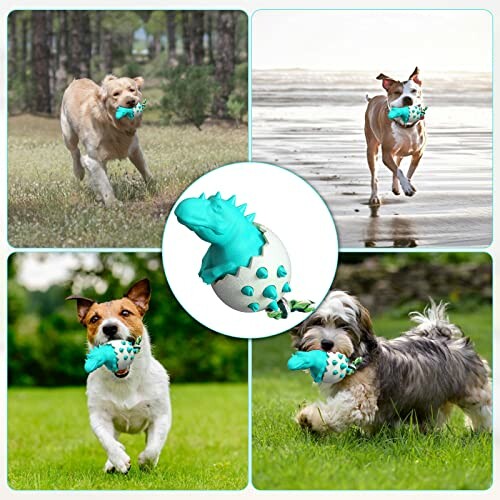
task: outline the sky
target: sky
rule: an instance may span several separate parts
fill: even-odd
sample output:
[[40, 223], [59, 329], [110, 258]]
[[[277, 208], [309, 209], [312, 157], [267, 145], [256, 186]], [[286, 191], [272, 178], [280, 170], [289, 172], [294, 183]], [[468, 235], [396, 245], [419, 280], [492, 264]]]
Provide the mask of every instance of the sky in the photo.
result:
[[385, 72], [410, 71], [417, 65], [426, 72], [491, 72], [492, 46], [491, 15], [485, 11], [380, 11], [359, 11], [259, 11], [253, 16], [252, 61], [254, 69], [298, 68], [335, 71], [381, 71]]

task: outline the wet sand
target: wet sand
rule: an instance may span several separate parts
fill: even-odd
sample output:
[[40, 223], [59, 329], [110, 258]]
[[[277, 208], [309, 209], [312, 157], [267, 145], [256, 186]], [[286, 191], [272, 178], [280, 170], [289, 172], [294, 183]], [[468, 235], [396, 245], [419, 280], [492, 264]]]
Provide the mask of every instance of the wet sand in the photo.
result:
[[[383, 205], [377, 210], [368, 206], [370, 191], [370, 177], [365, 155], [364, 124], [365, 94], [372, 96], [382, 93], [372, 73], [345, 74], [298, 70], [253, 71], [252, 160], [274, 163], [294, 171], [310, 182], [326, 200], [334, 216], [342, 248], [377, 247], [472, 247], [489, 246], [492, 238], [492, 147], [491, 82], [488, 74], [449, 75], [445, 78], [428, 75], [424, 83], [425, 104], [429, 106], [426, 119], [428, 142], [425, 154], [412, 180], [418, 192], [411, 198], [393, 195], [391, 191], [391, 173], [379, 160], [379, 189]], [[410, 161], [407, 157], [402, 163], [403, 172], [407, 170]]]

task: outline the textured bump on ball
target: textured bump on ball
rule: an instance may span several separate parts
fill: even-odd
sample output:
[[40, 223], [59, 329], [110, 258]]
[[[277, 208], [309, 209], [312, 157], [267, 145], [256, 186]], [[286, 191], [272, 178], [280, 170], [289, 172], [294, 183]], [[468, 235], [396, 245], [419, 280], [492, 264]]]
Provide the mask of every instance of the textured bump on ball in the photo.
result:
[[254, 291], [253, 287], [249, 286], [245, 286], [241, 289], [241, 293], [246, 296], [252, 296], [254, 295]]
[[283, 293], [287, 293], [291, 292], [291, 288], [288, 282], [287, 282], [283, 285], [282, 290]]
[[279, 307], [276, 301], [272, 300], [274, 301], [269, 302], [269, 305], [268, 303], [267, 308], [273, 311], [278, 311], [279, 309]]
[[269, 285], [262, 292], [264, 297], [269, 298], [274, 300], [277, 299], [278, 295], [276, 287], [273, 285]]
[[280, 265], [277, 270], [277, 275], [279, 278], [283, 278], [283, 277], [287, 276], [287, 272], [285, 267], [282, 265]]
[[252, 303], [248, 304], [248, 308], [252, 310], [253, 312], [257, 312], [259, 309], [259, 304], [254, 302], [255, 303]]
[[260, 279], [266, 279], [268, 276], [268, 272], [267, 268], [263, 267], [260, 267], [256, 272], [256, 276]]

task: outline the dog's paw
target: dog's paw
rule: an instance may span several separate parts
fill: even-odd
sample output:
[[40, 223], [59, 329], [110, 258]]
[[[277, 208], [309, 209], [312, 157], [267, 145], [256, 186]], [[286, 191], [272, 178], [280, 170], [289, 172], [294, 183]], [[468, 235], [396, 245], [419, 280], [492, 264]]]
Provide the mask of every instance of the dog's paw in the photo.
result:
[[381, 205], [381, 201], [379, 197], [376, 195], [372, 195], [369, 200], [369, 205], [372, 206], [377, 206]]
[[139, 467], [143, 470], [150, 470], [156, 467], [159, 459], [159, 454], [155, 452], [149, 450], [145, 450], [141, 452], [138, 458]]
[[393, 194], [398, 196], [400, 195], [400, 191], [398, 186], [393, 186], [392, 189]]
[[126, 475], [129, 471], [131, 466], [131, 462], [130, 458], [122, 448], [118, 448], [114, 453], [110, 454], [104, 468], [105, 472], [119, 472]]
[[320, 408], [316, 405], [312, 404], [301, 409], [295, 417], [295, 421], [304, 429], [313, 431], [321, 433], [327, 431], [327, 426], [321, 414]]

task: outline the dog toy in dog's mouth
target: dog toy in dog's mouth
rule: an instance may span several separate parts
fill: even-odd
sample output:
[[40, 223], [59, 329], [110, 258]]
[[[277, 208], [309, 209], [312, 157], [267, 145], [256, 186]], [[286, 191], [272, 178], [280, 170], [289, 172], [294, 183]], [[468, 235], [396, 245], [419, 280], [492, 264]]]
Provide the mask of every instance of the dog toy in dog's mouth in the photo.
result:
[[310, 351], [298, 351], [292, 355], [287, 364], [289, 370], [304, 370], [309, 369], [311, 375], [315, 383], [327, 383], [334, 384], [339, 382], [347, 376], [351, 375], [356, 372], [357, 368], [362, 361], [361, 357], [356, 358], [352, 363], [344, 354], [337, 352], [326, 352], [322, 350], [314, 350]]
[[115, 118], [119, 120], [125, 117], [129, 118], [131, 120], [140, 115], [144, 112], [146, 106], [147, 100], [144, 100], [143, 103], [137, 103], [137, 105], [132, 108], [128, 108], [120, 106], [116, 109]]
[[400, 119], [405, 125], [409, 123], [414, 123], [425, 118], [425, 113], [428, 108], [426, 105], [425, 107], [420, 104], [416, 105], [401, 107], [394, 107], [389, 110], [388, 114], [388, 118], [392, 120]]
[[207, 198], [204, 193], [198, 198], [189, 198], [182, 201], [174, 211], [179, 222], [194, 232], [203, 240], [211, 244], [203, 258], [199, 275], [206, 284], [210, 284], [217, 295], [227, 306], [242, 312], [255, 312], [266, 310], [269, 316], [276, 319], [285, 318], [291, 311], [312, 312], [312, 301], [286, 301], [284, 295], [290, 292], [291, 266], [288, 254], [283, 244], [273, 232], [261, 225], [254, 223], [255, 214], [244, 215], [247, 205], [236, 206], [235, 195], [226, 200], [218, 193]]
[[91, 373], [102, 366], [106, 367], [118, 377], [123, 378], [128, 374], [130, 367], [135, 358], [135, 356], [140, 350], [141, 337], [138, 337], [134, 343], [124, 340], [114, 340], [95, 347], [87, 354], [84, 368], [87, 373]]

